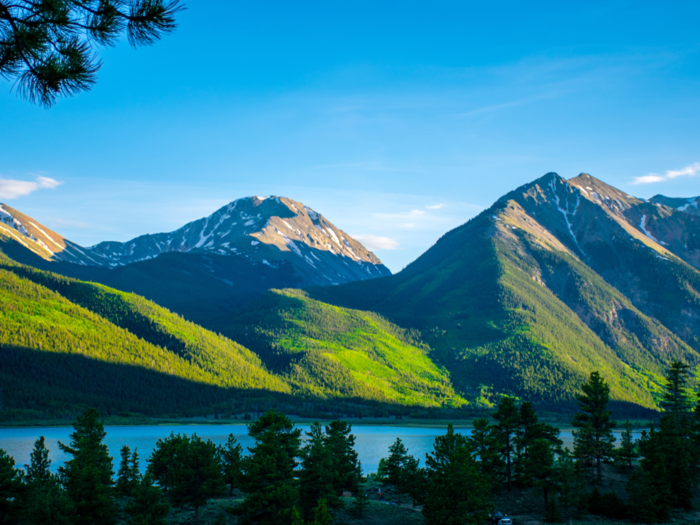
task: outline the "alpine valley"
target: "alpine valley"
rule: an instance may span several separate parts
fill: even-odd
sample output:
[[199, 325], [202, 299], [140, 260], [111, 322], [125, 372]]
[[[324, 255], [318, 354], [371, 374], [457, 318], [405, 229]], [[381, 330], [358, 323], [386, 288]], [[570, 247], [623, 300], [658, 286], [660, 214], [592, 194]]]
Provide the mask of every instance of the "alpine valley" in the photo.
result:
[[626, 194], [585, 173], [569, 180], [550, 173], [500, 198], [489, 209], [440, 238], [433, 247], [398, 274], [392, 275], [377, 257], [321, 215], [298, 202], [282, 197], [238, 199], [207, 217], [169, 233], [142, 236], [126, 242], [105, 242], [82, 248], [6, 204], [0, 206], [0, 342], [1, 415], [4, 419], [72, 414], [88, 405], [113, 413], [136, 412], [151, 415], [186, 415], [243, 410], [263, 403], [301, 407], [314, 406], [347, 414], [458, 411], [466, 413], [491, 405], [501, 394], [511, 394], [553, 410], [567, 410], [590, 372], [598, 369], [608, 382], [617, 408], [631, 412], [658, 409], [664, 371], [673, 360], [685, 361], [697, 371], [700, 363], [700, 198], [672, 198], [658, 195], [647, 201]]

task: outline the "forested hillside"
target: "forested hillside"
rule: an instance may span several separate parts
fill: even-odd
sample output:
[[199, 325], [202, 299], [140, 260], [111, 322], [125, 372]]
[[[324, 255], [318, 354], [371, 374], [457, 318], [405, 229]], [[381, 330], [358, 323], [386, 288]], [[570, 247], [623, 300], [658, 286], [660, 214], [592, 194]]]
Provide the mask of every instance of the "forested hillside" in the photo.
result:
[[310, 299], [302, 290], [270, 291], [253, 303], [240, 315], [233, 316], [223, 324], [230, 335], [258, 354], [271, 371], [282, 375], [300, 395], [320, 397], [353, 397], [413, 405], [438, 405], [459, 406], [465, 403], [452, 386], [448, 373], [431, 359], [429, 347], [421, 343], [418, 333], [401, 329], [376, 314], [332, 306]]
[[69, 411], [76, 405], [100, 406], [108, 410], [131, 411], [152, 414], [183, 413], [232, 398], [240, 391], [289, 392], [287, 384], [265, 371], [258, 357], [234, 342], [205, 330], [140, 297], [24, 267], [2, 256], [0, 263], [0, 352], [4, 410], [34, 408], [39, 413]]
[[[229, 339], [200, 327], [142, 297], [18, 264], [0, 253], [0, 378], [2, 386], [2, 406], [4, 417], [66, 415], [86, 406], [96, 406], [108, 413], [138, 412], [143, 414], [180, 416], [218, 411], [246, 411], [261, 401], [293, 404], [343, 399], [365, 406], [383, 403], [422, 406], [459, 406], [465, 402], [456, 395], [445, 372], [436, 367], [419, 344], [411, 345], [407, 334], [373, 314], [351, 312], [305, 299], [302, 294], [275, 292], [269, 296], [301, 305], [310, 304], [305, 322], [294, 322], [300, 331], [284, 335], [272, 325], [267, 331], [250, 328], [258, 337], [247, 337], [248, 322], [284, 306], [271, 304], [269, 298], [260, 300], [245, 317], [234, 317], [237, 329], [229, 331], [256, 345], [257, 354]], [[279, 348], [291, 354], [300, 351], [290, 370], [281, 363]]]

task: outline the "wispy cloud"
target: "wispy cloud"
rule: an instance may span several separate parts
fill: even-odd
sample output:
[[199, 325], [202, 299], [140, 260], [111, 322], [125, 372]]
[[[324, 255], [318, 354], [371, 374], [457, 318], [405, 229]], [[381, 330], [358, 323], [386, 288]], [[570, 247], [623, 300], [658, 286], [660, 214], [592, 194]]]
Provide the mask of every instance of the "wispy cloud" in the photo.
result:
[[25, 181], [0, 178], [0, 198], [7, 199], [13, 199], [27, 195], [39, 189], [53, 189], [63, 183], [51, 178], [43, 176], [37, 176], [34, 181]]
[[678, 170], [669, 170], [662, 174], [650, 173], [646, 175], [635, 178], [632, 184], [647, 184], [661, 182], [674, 179], [679, 177], [688, 176], [692, 177], [698, 175], [700, 172], [700, 162], [697, 162]]
[[426, 205], [426, 209], [432, 210], [436, 210], [444, 208], [446, 206], [444, 203], [441, 203], [433, 205], [427, 206]]
[[362, 243], [366, 247], [371, 250], [397, 250], [401, 246], [399, 242], [388, 237], [379, 236], [368, 234], [354, 234], [352, 237]]

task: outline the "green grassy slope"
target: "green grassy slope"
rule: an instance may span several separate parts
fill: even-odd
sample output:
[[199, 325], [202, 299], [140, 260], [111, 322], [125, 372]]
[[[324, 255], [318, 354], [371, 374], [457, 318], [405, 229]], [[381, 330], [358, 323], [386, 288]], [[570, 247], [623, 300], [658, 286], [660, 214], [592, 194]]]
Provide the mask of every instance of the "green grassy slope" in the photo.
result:
[[444, 405], [459, 406], [464, 403], [451, 386], [449, 375], [431, 360], [429, 349], [415, 338], [415, 334], [404, 331], [375, 314], [328, 305], [308, 298], [304, 292], [296, 290], [270, 291], [252, 304], [242, 315], [232, 319], [227, 329], [229, 334], [256, 352], [270, 369], [286, 378], [297, 393], [307, 396], [360, 398], [414, 405], [437, 406]]

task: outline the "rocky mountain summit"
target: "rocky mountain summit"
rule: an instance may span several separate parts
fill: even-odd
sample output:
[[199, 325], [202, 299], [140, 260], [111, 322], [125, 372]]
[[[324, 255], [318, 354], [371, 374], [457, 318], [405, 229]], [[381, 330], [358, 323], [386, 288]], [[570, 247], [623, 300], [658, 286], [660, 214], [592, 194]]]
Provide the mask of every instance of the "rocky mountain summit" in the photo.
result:
[[126, 242], [102, 242], [91, 247], [82, 247], [41, 225], [35, 220], [4, 204], [0, 206], [0, 229], [7, 235], [43, 258], [89, 266], [116, 268], [156, 258], [167, 253], [225, 256], [243, 260], [253, 265], [263, 265], [273, 269], [290, 264], [301, 285], [328, 285], [389, 275], [389, 271], [374, 254], [311, 208], [288, 198], [274, 197], [249, 197], [235, 200], [209, 216], [189, 223], [172, 232], [140, 236]]

